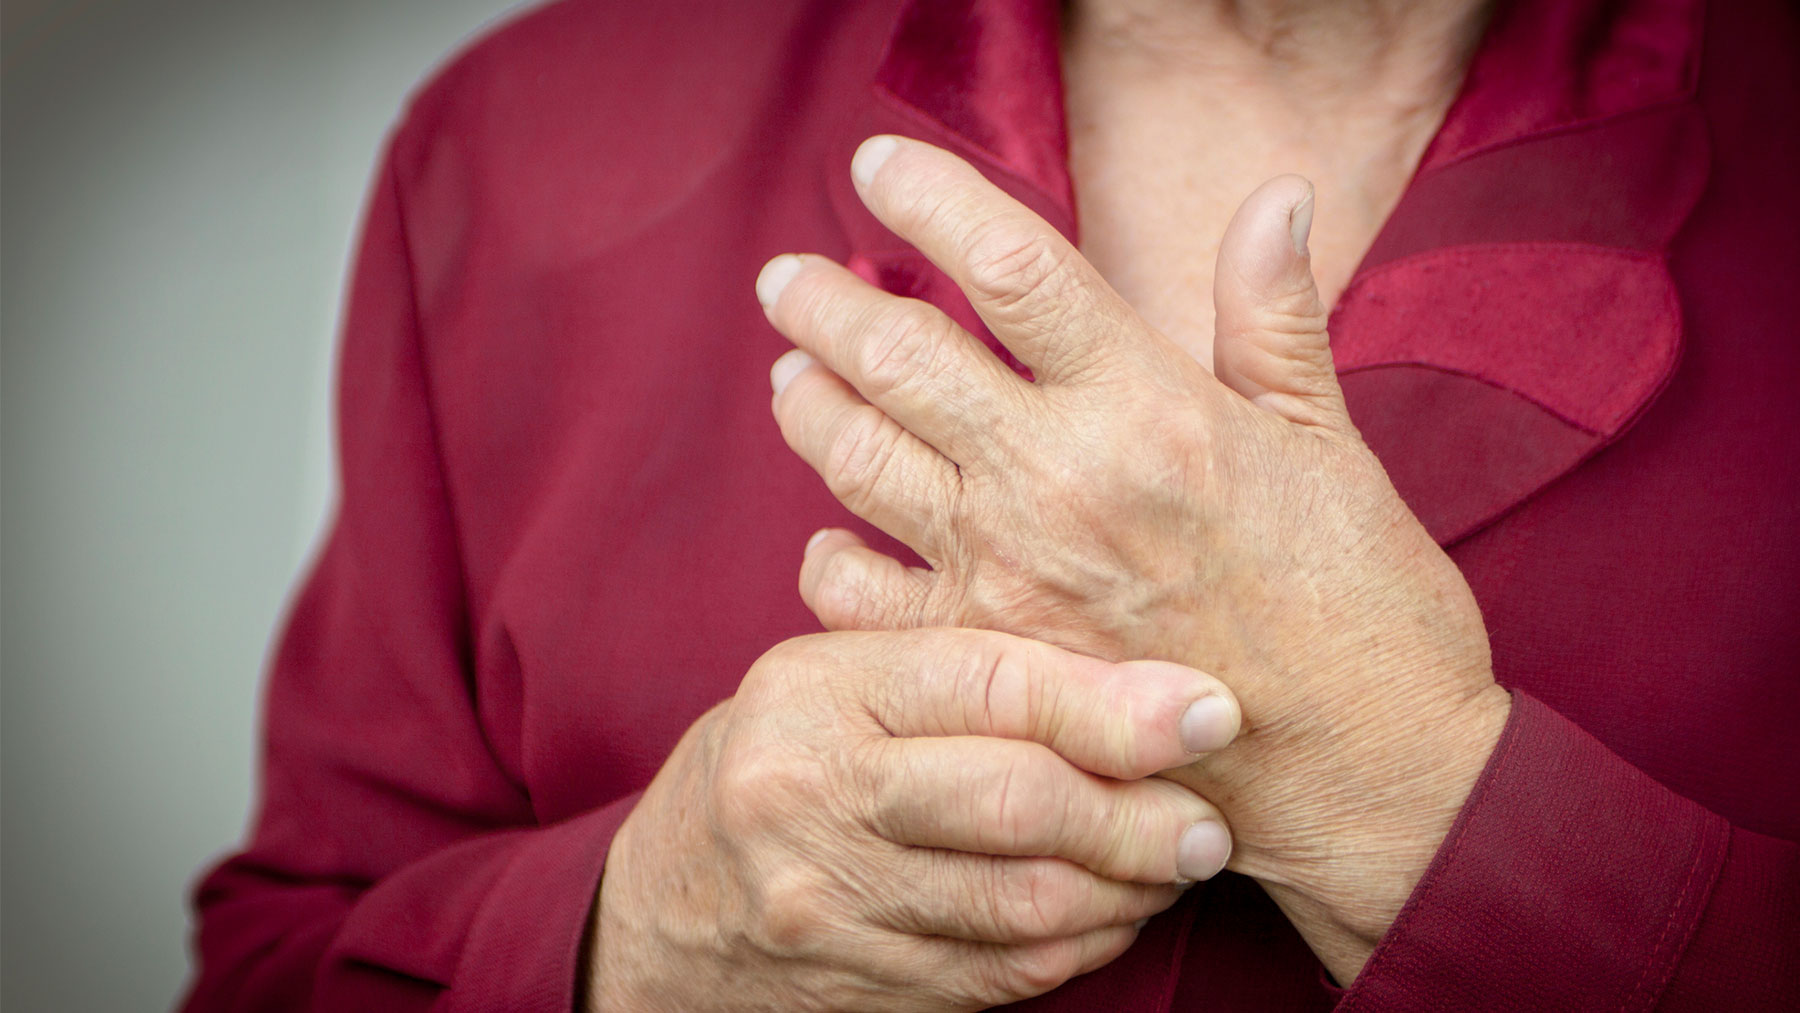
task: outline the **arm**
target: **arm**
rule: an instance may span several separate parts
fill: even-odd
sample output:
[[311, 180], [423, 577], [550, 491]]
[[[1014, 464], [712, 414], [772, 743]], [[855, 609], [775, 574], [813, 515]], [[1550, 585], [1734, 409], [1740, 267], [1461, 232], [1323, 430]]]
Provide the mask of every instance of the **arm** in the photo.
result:
[[[1044, 991], [1121, 954], [1145, 920], [1181, 896], [1175, 880], [1207, 878], [1223, 867], [1230, 838], [1215, 809], [1188, 790], [1148, 775], [1228, 742], [1239, 724], [1236, 701], [1211, 677], [1167, 663], [1112, 665], [999, 634], [950, 631], [810, 637], [771, 649], [731, 697], [694, 724], [642, 794], [623, 784], [608, 804], [555, 825], [541, 825], [524, 777], [490, 746], [474, 678], [455, 509], [444, 484], [400, 196], [390, 167], [377, 178], [355, 276], [341, 367], [343, 502], [328, 544], [294, 611], [274, 665], [268, 700], [261, 811], [247, 848], [208, 876], [197, 892], [199, 971], [187, 1009], [567, 1010], [573, 1008], [978, 1008]], [[1181, 716], [1201, 698], [1210, 703], [1198, 725]]]
[[[1144, 920], [1181, 895], [1173, 880], [1208, 877], [1223, 865], [1228, 841], [1216, 810], [1189, 791], [1147, 775], [1231, 740], [1238, 706], [1214, 679], [1170, 664], [1110, 665], [995, 633], [853, 634], [788, 643], [764, 656], [735, 695], [695, 725], [641, 796], [625, 784], [611, 803], [556, 825], [540, 825], [522, 778], [490, 750], [470, 678], [469, 629], [453, 509], [443, 484], [399, 203], [391, 171], [382, 172], [372, 198], [352, 294], [342, 362], [342, 505], [327, 547], [295, 607], [270, 678], [260, 813], [247, 848], [212, 872], [198, 889], [198, 971], [187, 1010], [339, 1010], [808, 1007], [977, 1008], [1044, 991], [1121, 954]], [[1201, 823], [1212, 829], [1210, 855], [1179, 845]], [[1200, 698], [1211, 698], [1210, 728], [1180, 718]]]
[[1736, 827], [1647, 777], [1565, 718], [1529, 696], [1517, 694], [1509, 725], [1451, 831], [1343, 1003], [1345, 1010], [1470, 1008], [1701, 1009], [1778, 1009], [1800, 993], [1800, 847]]
[[537, 827], [526, 795], [487, 747], [470, 684], [467, 615], [451, 508], [440, 470], [397, 195], [391, 171], [384, 167], [373, 189], [352, 286], [340, 366], [341, 505], [328, 541], [292, 611], [267, 690], [260, 812], [245, 850], [213, 870], [196, 891], [198, 971], [187, 1009], [425, 1009], [447, 994], [462, 1008], [567, 1009], [572, 1002], [578, 947], [612, 834], [635, 801], [625, 785], [610, 805], [558, 826]]
[[[1732, 841], [1745, 867], [1713, 876], [1724, 825], [1657, 786], [1563, 722], [1564, 750], [1602, 778], [1598, 789], [1558, 770], [1545, 709], [1527, 701], [1517, 719], [1493, 677], [1480, 611], [1459, 572], [1405, 507], [1350, 421], [1336, 378], [1305, 244], [1311, 189], [1294, 176], [1273, 180], [1248, 198], [1225, 235], [1216, 278], [1215, 376], [1141, 321], [1056, 232], [949, 154], [919, 143], [877, 138], [861, 148], [851, 170], [869, 210], [954, 278], [991, 330], [1035, 375], [1022, 381], [937, 309], [881, 293], [822, 257], [776, 258], [757, 284], [771, 322], [802, 349], [776, 364], [774, 412], [788, 442], [855, 511], [918, 551], [933, 569], [908, 569], [841, 531], [815, 541], [801, 569], [802, 594], [830, 629], [950, 624], [997, 627], [1103, 656], [1171, 658], [1225, 676], [1243, 701], [1247, 734], [1230, 749], [1170, 776], [1220, 802], [1238, 842], [1230, 868], [1257, 877], [1339, 981], [1356, 980], [1380, 944], [1375, 977], [1441, 939], [1460, 939], [1427, 962], [1447, 975], [1461, 962], [1509, 1003], [1505, 963], [1528, 976], [1535, 947], [1471, 930], [1468, 893], [1426, 908], [1443, 881], [1485, 884], [1477, 907], [1530, 926], [1537, 947], [1558, 948], [1561, 977], [1653, 1001], [1714, 879], [1731, 894], [1705, 916], [1758, 940], [1753, 955], [1793, 936], [1793, 887], [1757, 887], [1793, 867], [1779, 842]], [[1747, 984], [1700, 972], [1722, 1000], [1796, 988], [1791, 967], [1753, 959], [1770, 974]], [[1655, 919], [1649, 942], [1615, 948], [1610, 919]], [[1603, 885], [1625, 868], [1632, 904], [1607, 903]], [[1561, 817], [1537, 826], [1537, 792]], [[1696, 957], [1718, 950], [1703, 930]]]

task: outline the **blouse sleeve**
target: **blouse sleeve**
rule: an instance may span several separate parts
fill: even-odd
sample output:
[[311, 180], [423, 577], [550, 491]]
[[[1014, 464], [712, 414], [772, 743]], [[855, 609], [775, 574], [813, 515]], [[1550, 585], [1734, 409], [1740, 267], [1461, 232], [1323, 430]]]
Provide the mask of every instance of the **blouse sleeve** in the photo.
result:
[[1663, 787], [1543, 703], [1515, 691], [1513, 714], [1493, 756], [1428, 871], [1338, 1008], [1343, 1011], [1467, 1009], [1716, 1010], [1794, 1009], [1800, 994], [1800, 846], [1750, 832]]
[[292, 610], [266, 689], [260, 808], [246, 848], [214, 869], [195, 890], [197, 973], [184, 1007], [192, 1011], [480, 1009], [567, 1010], [573, 1005], [582, 944], [611, 837], [637, 799], [623, 785], [615, 801], [563, 823], [541, 826], [525, 793], [490, 751], [477, 713], [457, 539], [440, 463], [415, 313], [410, 267], [390, 154], [371, 195], [346, 320], [338, 382], [342, 501], [327, 542]]

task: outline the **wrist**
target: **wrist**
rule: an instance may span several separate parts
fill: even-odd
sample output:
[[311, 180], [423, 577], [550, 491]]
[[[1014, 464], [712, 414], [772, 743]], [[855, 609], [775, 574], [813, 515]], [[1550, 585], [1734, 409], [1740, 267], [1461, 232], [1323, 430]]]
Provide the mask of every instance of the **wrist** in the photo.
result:
[[610, 847], [600, 886], [588, 923], [580, 1008], [588, 1013], [636, 1007], [636, 997], [642, 994], [633, 969], [640, 965], [629, 953], [634, 933], [627, 910], [629, 902], [620, 896], [625, 894], [624, 881], [631, 873], [629, 860], [625, 857], [635, 810], [622, 824]]
[[1351, 981], [1427, 870], [1482, 772], [1510, 713], [1510, 696], [1490, 679], [1481, 689], [1460, 698], [1425, 702], [1394, 699], [1391, 705], [1343, 715], [1326, 729], [1302, 721], [1247, 735], [1226, 750], [1177, 774], [1177, 778], [1218, 804], [1233, 828], [1234, 848], [1230, 869], [1258, 879], [1341, 983]]
[[689, 991], [699, 977], [678, 970], [691, 964], [689, 951], [705, 948], [703, 927], [716, 922], [716, 883], [683, 859], [699, 850], [687, 835], [699, 830], [687, 816], [694, 808], [699, 776], [716, 744], [721, 703], [688, 729], [637, 805], [619, 827], [610, 846], [588, 928], [582, 1009], [586, 1011], [680, 1009], [700, 1008]]
[[659, 974], [676, 962], [666, 948], [662, 932], [663, 912], [658, 908], [653, 885], [662, 875], [654, 850], [646, 852], [638, 842], [656, 838], [661, 821], [654, 810], [664, 805], [654, 785], [617, 831], [609, 851], [589, 925], [583, 1009], [589, 1013], [618, 1010], [649, 1010], [669, 1008], [675, 982], [660, 979]]

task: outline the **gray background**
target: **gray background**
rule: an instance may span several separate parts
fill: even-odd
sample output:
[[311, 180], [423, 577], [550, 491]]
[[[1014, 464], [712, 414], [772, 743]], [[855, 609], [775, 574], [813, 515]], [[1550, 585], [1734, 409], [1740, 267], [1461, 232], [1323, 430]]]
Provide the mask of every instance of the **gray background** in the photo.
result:
[[0, 668], [0, 1005], [10, 1012], [167, 1008], [187, 973], [185, 893], [197, 869], [240, 836], [250, 800], [259, 676], [269, 639], [331, 499], [328, 371], [345, 264], [367, 179], [384, 133], [414, 81], [511, 0], [5, 0], [0, 114]]

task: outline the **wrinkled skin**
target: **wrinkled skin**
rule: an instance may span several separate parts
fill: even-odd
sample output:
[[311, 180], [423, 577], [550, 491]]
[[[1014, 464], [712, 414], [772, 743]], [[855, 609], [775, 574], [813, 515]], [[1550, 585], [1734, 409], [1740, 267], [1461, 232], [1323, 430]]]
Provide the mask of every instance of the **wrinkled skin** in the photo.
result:
[[[1217, 810], [1187, 788], [1148, 775], [1195, 759], [1194, 745], [1223, 747], [1240, 726], [1237, 703], [1217, 679], [1181, 666], [1158, 662], [1109, 663], [997, 632], [942, 629], [887, 633], [826, 633], [779, 644], [754, 665], [735, 694], [691, 727], [613, 840], [596, 909], [586, 1000], [589, 1009], [874, 1010], [978, 1009], [1042, 993], [1123, 953], [1144, 920], [1176, 901], [1183, 881], [1215, 873], [1225, 862], [1230, 839]], [[1197, 825], [1213, 832], [1210, 857], [1183, 844]], [[1197, 730], [1189, 715], [1202, 699], [1213, 722]]]
[[757, 289], [772, 324], [799, 347], [774, 365], [774, 412], [786, 439], [851, 510], [916, 550], [931, 568], [907, 568], [844, 531], [826, 531], [808, 546], [800, 576], [802, 595], [828, 629], [894, 629], [954, 625], [1002, 630], [1110, 659], [1165, 658], [1213, 673], [1242, 699], [1246, 733], [1234, 747], [1173, 776], [1220, 804], [1237, 837], [1232, 867], [1259, 878], [1342, 982], [1352, 979], [1437, 848], [1498, 736], [1510, 704], [1494, 682], [1481, 615], [1460, 573], [1406, 507], [1348, 417], [1329, 353], [1326, 319], [1305, 248], [1313, 195], [1305, 180], [1280, 176], [1250, 195], [1225, 233], [1215, 277], [1216, 336], [1211, 370], [1143, 321], [1057, 232], [953, 155], [917, 141], [874, 137], [861, 148], [851, 169], [865, 205], [959, 283], [989, 328], [1035, 375], [1023, 380], [935, 307], [881, 292], [820, 255], [778, 257], [765, 268]]

